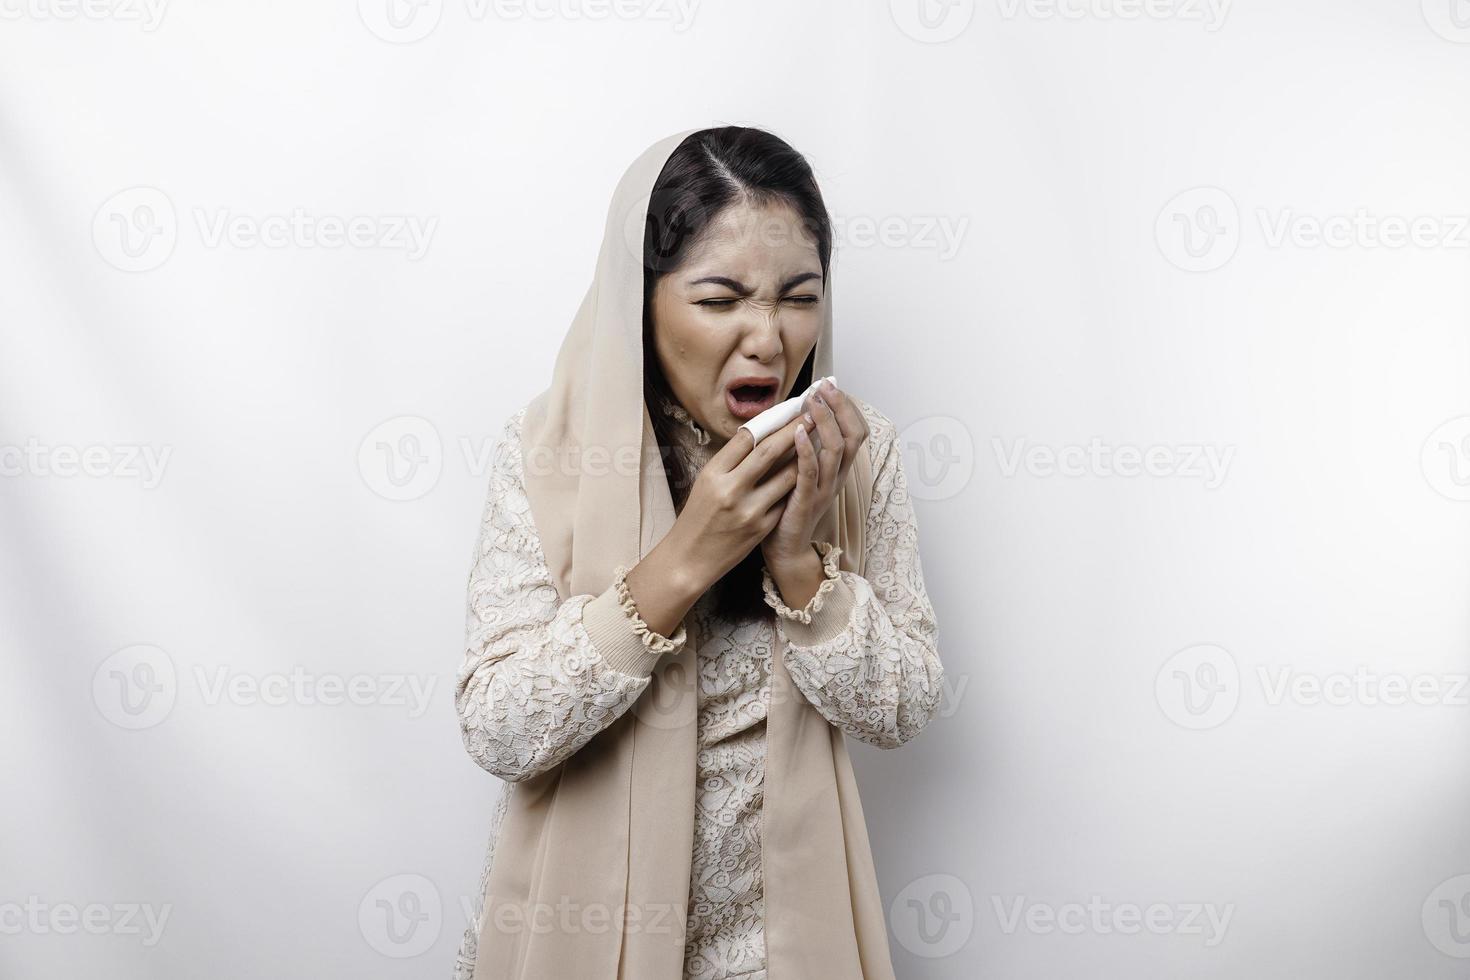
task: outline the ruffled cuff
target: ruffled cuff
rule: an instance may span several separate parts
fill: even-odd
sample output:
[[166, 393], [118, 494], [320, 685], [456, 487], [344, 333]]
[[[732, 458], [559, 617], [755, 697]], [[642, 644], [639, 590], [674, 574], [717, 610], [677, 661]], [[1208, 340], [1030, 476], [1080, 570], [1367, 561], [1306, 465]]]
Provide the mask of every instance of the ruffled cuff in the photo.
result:
[[784, 619], [809, 625], [812, 621], [813, 615], [821, 610], [828, 594], [835, 588], [839, 578], [838, 558], [842, 549], [835, 544], [820, 542], [815, 545], [822, 554], [824, 578], [814, 595], [802, 609], [794, 610], [785, 604], [768, 569], [762, 569], [764, 601]]
[[594, 646], [612, 668], [634, 676], [645, 677], [650, 674], [662, 655], [680, 650], [687, 640], [687, 628], [682, 621], [672, 636], [665, 636], [652, 630], [639, 614], [626, 582], [627, 567], [619, 565], [615, 570], [614, 582], [606, 591], [588, 602], [583, 610], [583, 623]]

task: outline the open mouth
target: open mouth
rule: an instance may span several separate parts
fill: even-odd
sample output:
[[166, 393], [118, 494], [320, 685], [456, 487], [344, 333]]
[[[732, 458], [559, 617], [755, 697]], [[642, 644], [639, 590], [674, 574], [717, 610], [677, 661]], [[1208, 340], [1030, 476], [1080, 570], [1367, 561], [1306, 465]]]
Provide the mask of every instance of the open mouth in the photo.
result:
[[774, 379], [762, 379], [740, 378], [726, 389], [727, 406], [733, 416], [747, 421], [776, 404], [779, 391], [778, 381]]

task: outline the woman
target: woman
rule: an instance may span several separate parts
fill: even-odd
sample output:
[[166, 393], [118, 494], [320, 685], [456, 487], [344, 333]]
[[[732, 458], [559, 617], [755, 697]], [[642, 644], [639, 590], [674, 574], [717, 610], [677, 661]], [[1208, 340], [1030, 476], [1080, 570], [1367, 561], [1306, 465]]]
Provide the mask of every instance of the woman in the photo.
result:
[[831, 224], [808, 163], [785, 142], [759, 129], [725, 127], [677, 134], [652, 146], [623, 175], [610, 209], [596, 276], [560, 349], [551, 386], [506, 422], [497, 450], [469, 587], [467, 647], [455, 694], [466, 748], [480, 766], [508, 782], [494, 812], [476, 923], [466, 932], [456, 975], [463, 980], [675, 980], [689, 978], [892, 980], [884, 915], [844, 735], [890, 749], [914, 737], [934, 714], [942, 697], [935, 617], [923, 585], [915, 523], [894, 424], [865, 401], [832, 386], [816, 391], [798, 418], [757, 444], [741, 423], [832, 371]]

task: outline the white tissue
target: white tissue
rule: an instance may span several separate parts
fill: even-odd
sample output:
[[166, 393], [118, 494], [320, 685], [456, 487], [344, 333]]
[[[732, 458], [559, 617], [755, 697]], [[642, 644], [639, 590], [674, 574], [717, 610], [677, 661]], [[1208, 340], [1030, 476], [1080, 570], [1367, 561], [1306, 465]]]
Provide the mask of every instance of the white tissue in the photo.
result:
[[740, 428], [749, 430], [754, 438], [754, 445], [758, 445], [761, 440], [783, 427], [798, 416], [807, 397], [825, 380], [829, 380], [836, 386], [835, 375], [819, 379], [803, 392], [771, 407], [740, 426]]

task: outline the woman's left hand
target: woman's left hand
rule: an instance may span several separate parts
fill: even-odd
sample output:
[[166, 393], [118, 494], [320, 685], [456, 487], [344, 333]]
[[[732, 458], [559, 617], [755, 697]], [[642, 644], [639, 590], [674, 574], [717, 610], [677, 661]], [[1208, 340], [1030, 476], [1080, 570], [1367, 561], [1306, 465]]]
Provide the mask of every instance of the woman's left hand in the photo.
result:
[[813, 554], [812, 539], [816, 526], [829, 510], [869, 432], [866, 420], [856, 404], [829, 381], [825, 381], [808, 401], [807, 413], [816, 424], [809, 436], [806, 426], [799, 426], [795, 435], [797, 458], [797, 484], [787, 498], [781, 518], [761, 545], [766, 566], [774, 571], [786, 565], [793, 565]]

